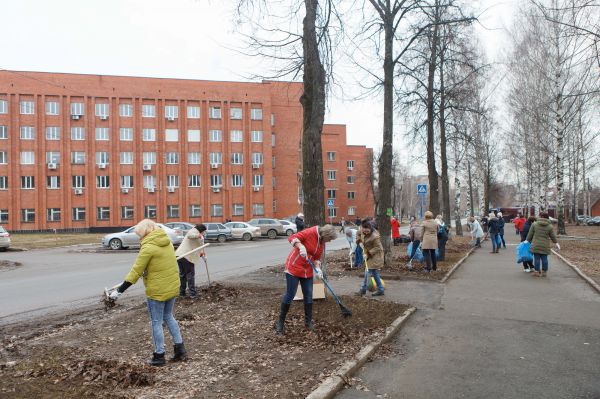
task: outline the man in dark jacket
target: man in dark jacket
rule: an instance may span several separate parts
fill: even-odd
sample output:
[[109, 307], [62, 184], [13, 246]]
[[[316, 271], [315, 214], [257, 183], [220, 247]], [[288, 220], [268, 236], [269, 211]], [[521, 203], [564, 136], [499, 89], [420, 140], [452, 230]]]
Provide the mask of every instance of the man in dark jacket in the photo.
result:
[[297, 228], [297, 232], [299, 232], [303, 230], [305, 228], [304, 217], [303, 213], [298, 213], [297, 218], [296, 216], [295, 223]]
[[494, 214], [490, 212], [488, 222], [488, 231], [490, 239], [492, 243], [492, 253], [499, 253], [498, 237], [499, 229], [499, 224], [498, 220]]
[[504, 238], [504, 234], [505, 222], [504, 220], [501, 212], [498, 212], [497, 216], [499, 225], [499, 230], [498, 234], [499, 234], [502, 245], [505, 250], [506, 248], [506, 244]]

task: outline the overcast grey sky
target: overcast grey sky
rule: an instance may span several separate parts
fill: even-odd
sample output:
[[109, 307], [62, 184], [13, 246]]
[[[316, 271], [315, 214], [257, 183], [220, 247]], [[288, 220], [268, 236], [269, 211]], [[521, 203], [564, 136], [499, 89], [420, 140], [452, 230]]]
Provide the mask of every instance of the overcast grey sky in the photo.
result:
[[[203, 79], [210, 80], [242, 80], [256, 71], [257, 61], [245, 58], [229, 48], [239, 48], [242, 44], [241, 38], [234, 32], [231, 11], [231, 0], [214, 1], [204, 0], [25, 0], [0, 0], [3, 30], [9, 40], [3, 40], [0, 68], [21, 70]], [[326, 122], [347, 124], [349, 144], [363, 144], [373, 147], [380, 146], [382, 125], [381, 101], [378, 97], [361, 101], [344, 101], [334, 97], [330, 102]], [[508, 26], [518, 0], [475, 0], [470, 3], [475, 9], [486, 10], [477, 29], [490, 59], [496, 59], [505, 42], [504, 27]], [[395, 140], [402, 155], [410, 156], [400, 132]]]

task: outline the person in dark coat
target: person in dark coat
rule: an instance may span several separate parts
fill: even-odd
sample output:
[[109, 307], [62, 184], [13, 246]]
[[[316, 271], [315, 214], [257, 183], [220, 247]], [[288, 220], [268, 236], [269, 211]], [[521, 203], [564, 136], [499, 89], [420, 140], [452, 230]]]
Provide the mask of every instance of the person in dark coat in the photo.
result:
[[295, 223], [297, 228], [297, 232], [300, 232], [305, 228], [304, 215], [303, 213], [298, 213], [297, 218], [296, 216]]
[[490, 212], [488, 222], [488, 231], [490, 239], [492, 243], [492, 253], [499, 253], [498, 237], [499, 229], [499, 224], [498, 220], [494, 214]]
[[[536, 221], [536, 217], [534, 216], [529, 216], [529, 217], [524, 224], [521, 231], [521, 242], [525, 241], [527, 237], [527, 235], [532, 224]], [[534, 268], [533, 260], [531, 261], [527, 261], [523, 262], [524, 271], [527, 273], [533, 272]]]
[[497, 217], [499, 226], [498, 233], [500, 237], [503, 248], [506, 249], [506, 243], [504, 239], [505, 226], [505, 222], [504, 220], [501, 212], [498, 212]]

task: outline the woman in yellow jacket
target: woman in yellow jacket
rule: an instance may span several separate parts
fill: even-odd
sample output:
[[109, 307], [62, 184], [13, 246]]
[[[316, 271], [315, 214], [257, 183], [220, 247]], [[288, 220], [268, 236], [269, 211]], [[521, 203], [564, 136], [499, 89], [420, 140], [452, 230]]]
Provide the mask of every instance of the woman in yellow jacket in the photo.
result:
[[170, 361], [186, 360], [186, 352], [178, 323], [173, 316], [173, 310], [176, 298], [179, 293], [180, 281], [178, 267], [173, 246], [168, 236], [157, 224], [150, 220], [144, 219], [135, 226], [134, 230], [141, 240], [141, 247], [134, 265], [119, 288], [111, 294], [111, 298], [115, 300], [128, 288], [135, 283], [142, 277], [146, 290], [147, 304], [152, 326], [152, 334], [155, 350], [149, 365], [160, 366], [165, 364], [165, 346], [163, 328], [163, 320], [166, 324], [174, 342], [174, 355]]

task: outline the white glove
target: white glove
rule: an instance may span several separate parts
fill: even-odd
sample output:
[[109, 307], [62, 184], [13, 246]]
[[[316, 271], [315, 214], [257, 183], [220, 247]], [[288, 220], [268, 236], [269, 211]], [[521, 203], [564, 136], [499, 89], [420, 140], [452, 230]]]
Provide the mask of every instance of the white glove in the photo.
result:
[[201, 256], [205, 262], [207, 259], [207, 257], [205, 253], [201, 255]]
[[301, 256], [305, 258], [307, 257], [307, 251], [304, 245], [298, 242], [297, 247]]
[[560, 252], [561, 248], [559, 243], [556, 243], [556, 247]]
[[529, 241], [525, 240], [524, 242], [525, 244], [529, 244]]
[[321, 280], [323, 277], [323, 273], [320, 267], [316, 267], [315, 274], [315, 278], [319, 280]]
[[109, 298], [113, 300], [117, 300], [121, 295], [123, 293], [118, 292], [118, 290], [114, 290], [109, 294]]

